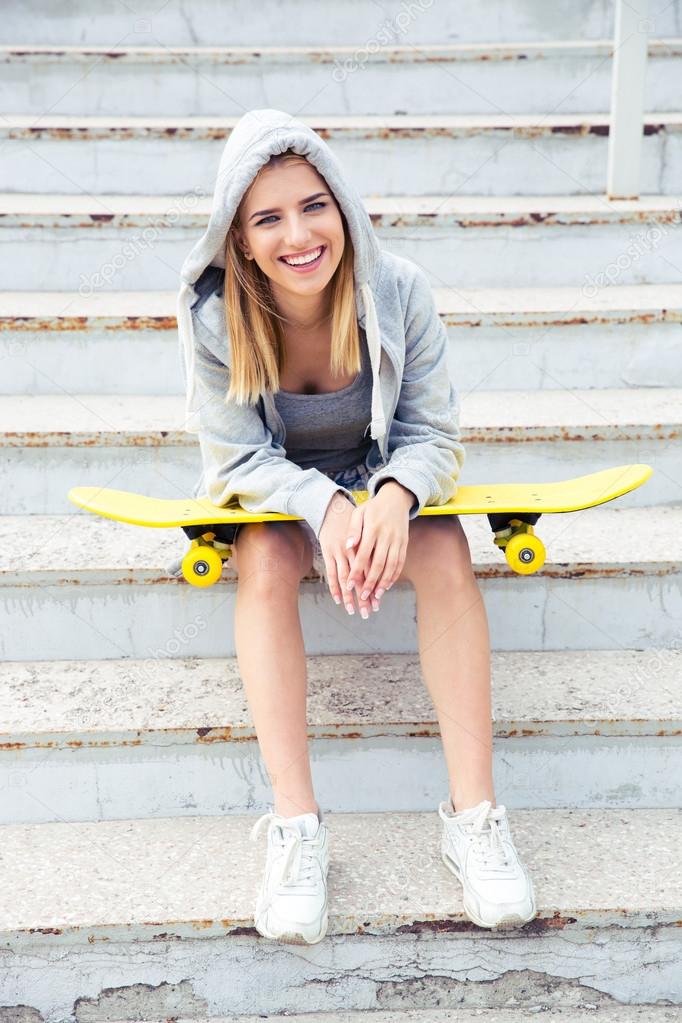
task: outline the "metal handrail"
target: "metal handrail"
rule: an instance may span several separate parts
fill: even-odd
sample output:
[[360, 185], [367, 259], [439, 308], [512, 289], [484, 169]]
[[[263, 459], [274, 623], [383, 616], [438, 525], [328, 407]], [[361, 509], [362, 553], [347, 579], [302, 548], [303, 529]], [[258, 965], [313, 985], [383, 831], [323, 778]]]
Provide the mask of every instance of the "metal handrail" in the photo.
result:
[[647, 57], [648, 35], [652, 24], [647, 20], [649, 0], [616, 0], [615, 30], [607, 172], [607, 195], [608, 199], [639, 198], [641, 159], [643, 136], [644, 92]]

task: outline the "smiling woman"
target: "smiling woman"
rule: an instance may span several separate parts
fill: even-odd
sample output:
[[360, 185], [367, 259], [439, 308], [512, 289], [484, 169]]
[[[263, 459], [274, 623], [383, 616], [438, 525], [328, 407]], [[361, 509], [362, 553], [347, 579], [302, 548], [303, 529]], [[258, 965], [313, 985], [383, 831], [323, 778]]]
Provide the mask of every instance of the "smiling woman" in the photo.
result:
[[[290, 151], [272, 156], [257, 174], [242, 198], [226, 239], [224, 303], [232, 354], [232, 370], [229, 393], [239, 400], [256, 398], [265, 387], [276, 393], [280, 388], [330, 391], [342, 388], [360, 372], [361, 358], [353, 279], [354, 252], [345, 219], [325, 180], [305, 157]], [[234, 301], [241, 294], [246, 294], [246, 301]]]
[[[325, 141], [308, 126], [279, 110], [254, 110], [239, 120], [225, 146], [209, 226], [183, 264], [177, 321], [187, 377], [187, 429], [199, 435], [204, 473], [193, 495], [223, 506], [235, 497], [248, 513], [282, 513], [295, 521], [250, 521], [239, 527], [234, 542], [238, 579], [233, 626], [237, 659], [260, 748], [274, 791], [274, 809], [254, 825], [269, 820], [267, 862], [253, 917], [263, 936], [316, 943], [327, 931], [328, 832], [313, 792], [306, 726], [306, 661], [299, 609], [299, 584], [321, 555], [333, 599], [367, 618], [394, 582], [408, 580], [416, 589], [421, 668], [438, 713], [450, 780], [450, 798], [439, 807], [453, 873], [462, 856], [470, 873], [462, 872], [467, 912], [483, 926], [528, 920], [536, 914], [532, 886], [511, 842], [504, 806], [494, 806], [489, 642], [486, 615], [465, 536], [456, 515], [416, 519], [425, 504], [443, 504], [453, 498], [464, 457], [459, 428], [457, 396], [448, 373], [448, 341], [426, 273], [412, 261], [380, 248], [367, 209]], [[366, 490], [367, 499], [359, 502], [349, 488]]]

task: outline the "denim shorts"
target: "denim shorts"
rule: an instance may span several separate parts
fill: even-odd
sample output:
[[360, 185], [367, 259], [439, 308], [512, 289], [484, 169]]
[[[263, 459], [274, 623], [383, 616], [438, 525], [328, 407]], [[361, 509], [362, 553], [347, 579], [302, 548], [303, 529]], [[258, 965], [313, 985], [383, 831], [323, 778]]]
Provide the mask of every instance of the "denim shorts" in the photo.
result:
[[[368, 482], [372, 474], [363, 463], [342, 470], [330, 471], [318, 470], [334, 482], [349, 490], [367, 490]], [[313, 567], [321, 578], [321, 583], [328, 587], [329, 583], [326, 573], [324, 558], [320, 544], [311, 526], [302, 518], [298, 523], [307, 535], [313, 549]], [[233, 532], [231, 541], [235, 539], [243, 522], [233, 527], [229, 527]]]

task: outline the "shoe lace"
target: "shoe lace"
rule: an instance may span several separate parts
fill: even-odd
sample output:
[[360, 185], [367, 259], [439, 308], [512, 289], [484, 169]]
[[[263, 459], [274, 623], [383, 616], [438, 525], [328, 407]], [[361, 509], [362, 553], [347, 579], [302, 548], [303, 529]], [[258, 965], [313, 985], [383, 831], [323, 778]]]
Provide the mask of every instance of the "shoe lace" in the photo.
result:
[[462, 821], [462, 826], [472, 839], [474, 853], [486, 868], [503, 869], [510, 866], [506, 847], [504, 843], [498, 821], [502, 820], [506, 814], [505, 806], [492, 807], [491, 801], [485, 800], [476, 810], [469, 821]]
[[[311, 887], [316, 883], [315, 859], [313, 849], [315, 839], [302, 835], [297, 825], [270, 810], [260, 817], [253, 826], [250, 833], [250, 841], [255, 841], [265, 823], [276, 822], [277, 826], [282, 829], [283, 835], [279, 845], [281, 850], [285, 850], [278, 886], [297, 887]], [[272, 900], [274, 889], [266, 898], [266, 909]]]

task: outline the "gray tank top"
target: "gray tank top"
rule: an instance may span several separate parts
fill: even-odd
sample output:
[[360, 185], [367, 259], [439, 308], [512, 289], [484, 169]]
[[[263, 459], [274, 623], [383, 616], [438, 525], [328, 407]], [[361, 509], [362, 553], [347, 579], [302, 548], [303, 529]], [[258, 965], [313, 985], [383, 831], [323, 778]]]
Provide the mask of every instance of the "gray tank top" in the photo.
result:
[[315, 468], [321, 471], [339, 471], [363, 463], [372, 444], [372, 438], [364, 436], [371, 419], [372, 371], [364, 328], [359, 327], [362, 369], [350, 385], [335, 392], [319, 394], [305, 394], [281, 390], [274, 394], [275, 405], [284, 423], [286, 432], [285, 445], [287, 458], [304, 469]]

